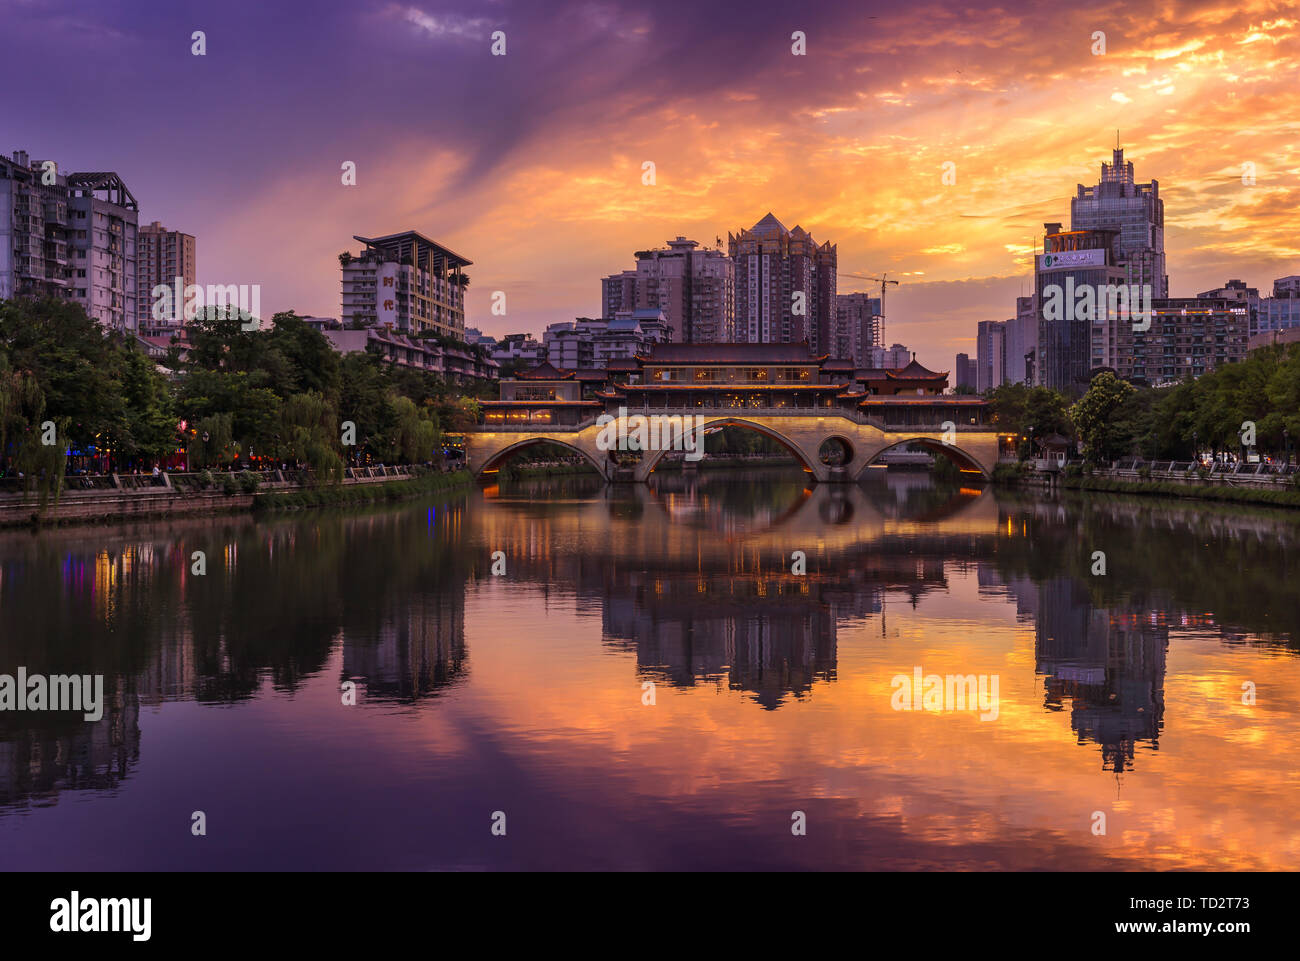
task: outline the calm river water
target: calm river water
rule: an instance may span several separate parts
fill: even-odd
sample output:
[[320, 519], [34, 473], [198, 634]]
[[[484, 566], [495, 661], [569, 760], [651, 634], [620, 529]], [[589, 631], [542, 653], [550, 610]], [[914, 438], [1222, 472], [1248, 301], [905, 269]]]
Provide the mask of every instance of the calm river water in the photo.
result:
[[[1300, 866], [1300, 770], [1295, 754], [1300, 725], [1300, 515], [1117, 497], [1051, 500], [939, 485], [924, 474], [875, 472], [859, 486], [806, 486], [802, 472], [660, 474], [651, 489], [574, 478], [519, 482], [386, 509], [0, 534], [0, 674], [104, 674], [104, 716], [0, 711], [0, 869], [104, 869], [885, 868], [1173, 868], [1294, 869]], [[899, 700], [917, 675], [971, 676], [997, 697], [983, 705]], [[193, 551], [206, 552], [207, 574], [191, 573]], [[201, 810], [207, 835], [191, 833]]]

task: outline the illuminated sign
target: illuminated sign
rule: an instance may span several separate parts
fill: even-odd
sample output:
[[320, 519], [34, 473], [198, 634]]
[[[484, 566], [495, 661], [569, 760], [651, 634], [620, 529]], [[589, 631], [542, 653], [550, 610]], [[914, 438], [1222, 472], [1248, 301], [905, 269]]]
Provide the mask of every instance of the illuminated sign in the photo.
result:
[[1040, 255], [1039, 265], [1041, 270], [1088, 266], [1104, 266], [1106, 250], [1102, 249], [1086, 249], [1075, 251], [1065, 251]]
[[391, 325], [395, 327], [399, 326], [396, 300], [395, 283], [399, 268], [398, 263], [384, 262], [378, 267], [376, 279], [376, 321], [379, 326]]

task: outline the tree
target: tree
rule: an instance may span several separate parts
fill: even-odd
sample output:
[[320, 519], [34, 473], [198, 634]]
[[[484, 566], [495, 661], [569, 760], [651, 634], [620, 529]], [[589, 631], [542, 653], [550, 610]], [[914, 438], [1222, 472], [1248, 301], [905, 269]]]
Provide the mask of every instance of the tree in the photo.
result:
[[339, 450], [339, 420], [333, 405], [320, 393], [314, 391], [290, 396], [284, 403], [282, 410], [282, 450], [290, 458], [306, 464], [320, 477], [331, 483], [342, 481], [344, 462]]
[[176, 446], [177, 419], [174, 412], [174, 403], [166, 381], [157, 371], [152, 361], [141, 350], [129, 349], [123, 352], [120, 378], [124, 412], [122, 430], [114, 445], [127, 454], [157, 460], [172, 452]]
[[240, 446], [234, 439], [232, 429], [232, 416], [228, 413], [216, 413], [200, 419], [192, 425], [187, 443], [187, 458], [191, 469], [197, 468], [204, 469], [225, 464], [237, 458], [240, 452]]
[[1082, 441], [1085, 457], [1092, 463], [1108, 462], [1120, 456], [1132, 442], [1132, 427], [1124, 424], [1116, 415], [1130, 397], [1136, 394], [1136, 387], [1118, 378], [1112, 371], [1103, 371], [1094, 378], [1086, 392], [1069, 410], [1070, 417]]
[[437, 416], [430, 408], [420, 409], [408, 398], [390, 394], [388, 404], [393, 413], [393, 428], [387, 439], [387, 445], [391, 458], [395, 460], [403, 459], [410, 463], [424, 463], [433, 459], [434, 452], [441, 444], [442, 436]]

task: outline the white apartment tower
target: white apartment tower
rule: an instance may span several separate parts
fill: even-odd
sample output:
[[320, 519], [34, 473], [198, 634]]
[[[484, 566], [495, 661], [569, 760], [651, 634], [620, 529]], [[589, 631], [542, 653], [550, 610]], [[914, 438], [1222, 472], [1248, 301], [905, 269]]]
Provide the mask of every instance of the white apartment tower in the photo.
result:
[[0, 156], [0, 298], [49, 296], [74, 300], [105, 328], [134, 333], [137, 320], [137, 250], [138, 203], [115, 172], [61, 173], [55, 161], [31, 161], [26, 151], [15, 151], [11, 159]]
[[472, 262], [414, 230], [375, 238], [353, 237], [365, 246], [358, 257], [347, 253], [340, 256], [342, 272], [342, 323], [349, 328], [388, 326], [404, 333], [433, 333], [463, 341], [465, 337], [464, 291], [469, 279], [461, 271]]

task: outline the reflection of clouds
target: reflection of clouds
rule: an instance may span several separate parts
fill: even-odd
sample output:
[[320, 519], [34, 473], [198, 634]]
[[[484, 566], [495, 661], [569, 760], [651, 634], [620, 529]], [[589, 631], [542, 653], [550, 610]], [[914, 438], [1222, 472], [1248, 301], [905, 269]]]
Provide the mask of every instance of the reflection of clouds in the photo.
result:
[[[574, 504], [556, 521], [586, 530], [583, 576], [562, 593], [553, 585], [488, 586], [468, 599], [466, 618], [475, 655], [475, 687], [529, 742], [515, 747], [522, 765], [534, 751], [547, 755], [551, 777], [578, 779], [617, 756], [620, 788], [646, 804], [699, 805], [739, 823], [752, 817], [760, 784], [764, 797], [841, 802], [857, 815], [835, 829], [849, 839], [880, 830], [897, 832], [898, 851], [953, 851], [953, 865], [1072, 864], [1286, 870], [1300, 866], [1300, 838], [1287, 799], [1298, 785], [1289, 749], [1300, 723], [1291, 707], [1245, 712], [1229, 679], [1237, 669], [1267, 677], [1278, 692], [1298, 689], [1300, 661], [1253, 647], [1227, 648], [1213, 619], [1175, 609], [1095, 608], [1075, 581], [999, 577], [991, 562], [999, 542], [1027, 535], [1024, 524], [972, 503], [964, 512], [928, 525], [886, 524], [869, 499], [854, 504], [865, 523], [821, 553], [810, 552], [808, 593], [784, 613], [765, 609], [760, 599], [725, 604], [727, 578], [759, 577], [755, 559], [781, 554], [790, 541], [767, 532], [730, 546], [703, 532], [647, 521], [598, 530]], [[782, 616], [792, 651], [824, 631], [833, 670], [772, 711], [755, 711], [746, 690], [762, 702], [763, 684], [732, 684], [736, 639], [753, 637], [743, 623], [767, 629]], [[918, 663], [932, 673], [999, 674], [999, 720], [981, 723], [971, 712], [903, 714], [890, 709], [891, 676]], [[831, 597], [868, 598], [874, 586], [879, 599], [854, 618], [833, 607]], [[914, 610], [902, 579], [919, 573], [939, 588], [918, 594]], [[661, 681], [655, 707], [642, 706], [640, 683]], [[1091, 813], [1107, 812], [1109, 835], [1091, 836]], [[533, 646], [507, 642], [526, 631], [541, 635]]]

